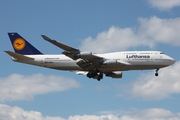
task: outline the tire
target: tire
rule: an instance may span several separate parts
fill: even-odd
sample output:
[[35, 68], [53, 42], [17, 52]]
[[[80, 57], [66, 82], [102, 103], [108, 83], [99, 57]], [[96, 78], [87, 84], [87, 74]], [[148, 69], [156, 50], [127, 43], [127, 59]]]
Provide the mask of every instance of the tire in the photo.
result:
[[158, 73], [155, 73], [155, 76], [158, 76]]

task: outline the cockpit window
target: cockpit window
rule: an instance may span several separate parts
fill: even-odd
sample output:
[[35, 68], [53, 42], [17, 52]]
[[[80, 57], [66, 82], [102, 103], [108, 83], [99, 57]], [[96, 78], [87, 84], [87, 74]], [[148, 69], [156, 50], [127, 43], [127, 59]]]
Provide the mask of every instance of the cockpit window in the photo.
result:
[[164, 54], [162, 51], [160, 54]]

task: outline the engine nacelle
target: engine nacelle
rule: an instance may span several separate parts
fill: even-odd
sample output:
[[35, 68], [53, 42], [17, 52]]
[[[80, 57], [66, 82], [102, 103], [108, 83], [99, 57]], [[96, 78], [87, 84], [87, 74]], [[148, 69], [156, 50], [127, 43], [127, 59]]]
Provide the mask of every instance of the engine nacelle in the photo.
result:
[[106, 76], [114, 78], [122, 78], [122, 72], [120, 71], [116, 71], [109, 74], [106, 74]]
[[112, 65], [117, 65], [118, 64], [117, 60], [107, 60], [102, 64], [109, 65], [107, 66]]
[[77, 56], [80, 58], [90, 58], [92, 56], [92, 52], [80, 52]]

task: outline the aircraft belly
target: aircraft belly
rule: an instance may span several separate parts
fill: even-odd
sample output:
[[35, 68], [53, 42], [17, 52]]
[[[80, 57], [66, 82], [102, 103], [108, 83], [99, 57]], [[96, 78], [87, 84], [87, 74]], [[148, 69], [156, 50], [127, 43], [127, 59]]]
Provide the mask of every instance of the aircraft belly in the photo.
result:
[[[60, 61], [62, 62], [56, 61], [45, 61], [47, 62], [37, 61], [30, 60], [28, 61], [15, 61], [17, 62], [21, 62], [33, 65], [44, 67], [60, 70], [74, 70], [87, 71], [85, 70], [84, 70], [80, 67], [73, 61]], [[126, 65], [119, 65], [105, 66], [101, 66], [99, 69], [99, 70], [104, 72], [113, 71], [119, 71], [136, 70], [147, 70], [161, 68], [168, 66], [169, 65], [165, 65], [161, 64], [161, 65], [149, 63], [150, 64], [142, 64]]]
[[114, 65], [112, 66], [103, 66], [98, 69], [101, 71], [105, 71], [103, 72], [110, 71], [123, 71], [128, 69], [128, 66], [124, 66]]
[[47, 67], [60, 70], [82, 70], [75, 62], [69, 61], [64, 61], [66, 62], [61, 62], [53, 63], [52, 65], [48, 65]]
[[134, 65], [130, 67], [129, 66], [128, 70], [148, 70], [162, 68], [167, 66], [161, 65]]
[[129, 65], [125, 66], [126, 65], [122, 66], [110, 66], [112, 67], [108, 66], [105, 66], [100, 68], [100, 71], [120, 71], [135, 70], [149, 70], [153, 69], [162, 68], [167, 66], [169, 65]]
[[17, 61], [15, 62], [20, 62], [33, 65], [38, 66], [49, 68], [60, 70], [82, 70], [75, 62], [71, 61], [60, 61], [62, 62], [56, 61], [45, 61], [47, 62], [41, 61], [34, 61], [30, 60], [32, 61]]

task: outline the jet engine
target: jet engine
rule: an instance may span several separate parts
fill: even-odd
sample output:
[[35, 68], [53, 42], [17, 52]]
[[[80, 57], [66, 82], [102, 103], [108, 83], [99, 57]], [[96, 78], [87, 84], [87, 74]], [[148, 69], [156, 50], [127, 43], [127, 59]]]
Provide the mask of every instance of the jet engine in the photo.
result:
[[102, 64], [109, 65], [114, 65], [118, 64], [117, 60], [107, 60]]
[[92, 56], [92, 52], [80, 52], [77, 56], [80, 58], [90, 58]]
[[106, 76], [114, 78], [122, 78], [122, 72], [120, 71], [114, 71], [116, 72], [111, 72], [113, 73], [106, 74]]

